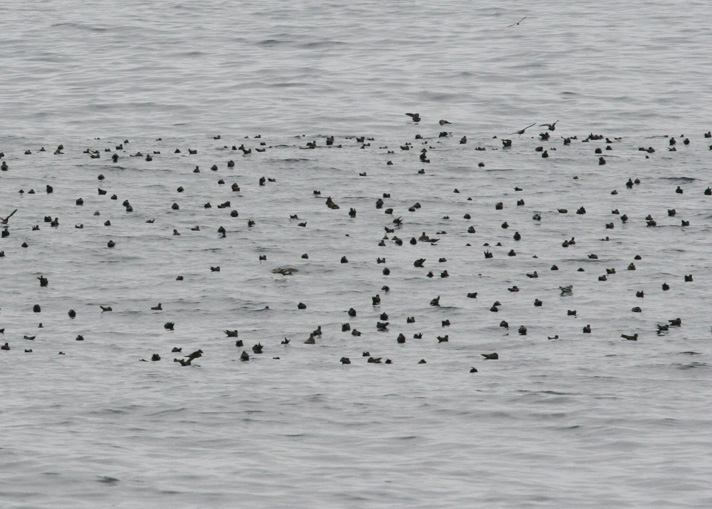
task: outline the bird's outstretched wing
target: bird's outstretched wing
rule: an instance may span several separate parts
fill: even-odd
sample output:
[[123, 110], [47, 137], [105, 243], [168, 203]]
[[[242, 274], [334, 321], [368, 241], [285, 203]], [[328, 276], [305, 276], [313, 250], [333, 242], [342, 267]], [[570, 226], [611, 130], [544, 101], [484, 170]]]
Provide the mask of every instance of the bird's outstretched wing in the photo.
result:
[[4, 218], [0, 218], [0, 223], [3, 224], [7, 224], [10, 218], [16, 213], [18, 209], [15, 209], [13, 212], [6, 217]]
[[536, 124], [534, 123], [520, 130], [510, 133], [508, 134], [520, 134], [518, 135], [524, 134], [525, 131]]
[[525, 16], [517, 22], [507, 26], [508, 27], [518, 26], [519, 24], [527, 18], [527, 16]]

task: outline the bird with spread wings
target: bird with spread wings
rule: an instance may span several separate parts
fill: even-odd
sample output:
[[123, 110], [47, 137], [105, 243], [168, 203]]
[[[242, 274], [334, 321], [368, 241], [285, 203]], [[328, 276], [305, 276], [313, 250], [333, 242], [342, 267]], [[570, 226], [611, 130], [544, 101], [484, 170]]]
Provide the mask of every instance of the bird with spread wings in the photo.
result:
[[15, 209], [12, 213], [7, 216], [8, 217], [2, 218], [0, 216], [0, 224], [8, 224], [9, 219], [16, 213], [18, 209]]

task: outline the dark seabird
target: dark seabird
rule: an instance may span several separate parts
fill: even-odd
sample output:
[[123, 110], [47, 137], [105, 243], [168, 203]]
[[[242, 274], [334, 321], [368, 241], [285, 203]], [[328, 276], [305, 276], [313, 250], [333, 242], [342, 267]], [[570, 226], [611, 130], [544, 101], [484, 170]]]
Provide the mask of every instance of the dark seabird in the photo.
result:
[[203, 352], [202, 349], [198, 349], [200, 350], [197, 350], [188, 355], [188, 359], [192, 361], [193, 360], [202, 356]]
[[516, 134], [520, 135], [524, 134], [526, 130], [535, 125], [537, 125], [534, 123], [520, 130], [519, 130], [508, 134]]
[[[521, 22], [528, 18], [525, 16], [522, 18], [517, 22], [507, 26], [508, 27], [510, 27], [519, 26]], [[558, 123], [558, 120], [557, 121]]]
[[0, 216], [0, 224], [8, 224], [9, 219], [16, 213], [18, 209], [16, 209], [6, 217], [2, 218]]

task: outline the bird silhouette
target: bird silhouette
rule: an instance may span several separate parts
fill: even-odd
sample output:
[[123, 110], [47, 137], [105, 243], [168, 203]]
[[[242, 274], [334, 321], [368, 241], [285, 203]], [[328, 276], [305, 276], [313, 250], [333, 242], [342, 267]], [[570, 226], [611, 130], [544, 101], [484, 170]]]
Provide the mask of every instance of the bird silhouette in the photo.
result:
[[507, 26], [508, 27], [519, 26], [521, 22], [528, 18], [525, 16], [522, 18], [517, 22]]
[[4, 218], [0, 218], [0, 224], [8, 224], [9, 219], [16, 213], [18, 209], [16, 209], [6, 217]]
[[534, 123], [520, 130], [510, 133], [508, 134], [516, 134], [520, 135], [524, 134], [526, 130], [535, 125], [537, 125]]

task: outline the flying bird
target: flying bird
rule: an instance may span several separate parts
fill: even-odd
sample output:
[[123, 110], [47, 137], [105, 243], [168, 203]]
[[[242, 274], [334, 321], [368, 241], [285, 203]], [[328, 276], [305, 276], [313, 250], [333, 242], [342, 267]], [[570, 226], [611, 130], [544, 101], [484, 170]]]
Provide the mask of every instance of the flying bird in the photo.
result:
[[4, 218], [0, 218], [0, 224], [8, 224], [9, 219], [16, 213], [18, 209], [15, 209], [13, 212], [6, 217]]
[[519, 26], [521, 22], [525, 20], [528, 17], [526, 16], [525, 16], [517, 22], [507, 26], [508, 27]]
[[524, 134], [526, 130], [535, 125], [537, 125], [534, 123], [520, 130], [510, 133], [508, 134], [516, 134], [520, 135]]

